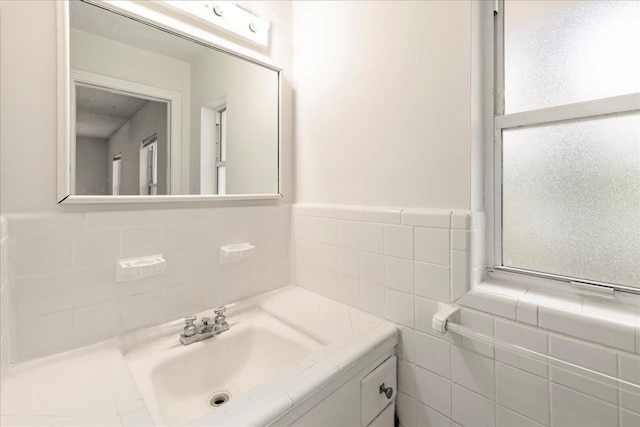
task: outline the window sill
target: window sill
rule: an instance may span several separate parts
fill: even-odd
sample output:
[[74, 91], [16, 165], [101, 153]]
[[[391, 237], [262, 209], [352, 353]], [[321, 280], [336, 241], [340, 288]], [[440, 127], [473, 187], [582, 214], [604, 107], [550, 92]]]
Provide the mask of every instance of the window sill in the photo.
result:
[[507, 280], [490, 276], [476, 286], [456, 302], [460, 305], [541, 328], [634, 353], [640, 353], [640, 303], [635, 296], [623, 296], [613, 301], [600, 300], [581, 296], [576, 294], [554, 292], [534, 286], [530, 286], [524, 281]]

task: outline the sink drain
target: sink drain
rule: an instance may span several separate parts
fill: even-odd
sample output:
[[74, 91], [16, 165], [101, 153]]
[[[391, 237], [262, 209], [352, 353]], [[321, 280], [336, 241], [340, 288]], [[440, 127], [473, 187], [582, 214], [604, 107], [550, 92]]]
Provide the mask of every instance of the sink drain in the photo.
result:
[[221, 393], [216, 393], [209, 401], [209, 405], [213, 407], [217, 407], [221, 406], [230, 400], [230, 396], [228, 393], [224, 392], [219, 392]]

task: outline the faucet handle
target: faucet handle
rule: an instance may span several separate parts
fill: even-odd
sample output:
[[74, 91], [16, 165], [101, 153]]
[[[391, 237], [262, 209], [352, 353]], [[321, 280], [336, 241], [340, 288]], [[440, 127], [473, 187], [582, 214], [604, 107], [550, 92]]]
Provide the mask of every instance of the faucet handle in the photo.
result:
[[217, 315], [224, 313], [228, 309], [232, 308], [236, 306], [236, 303], [232, 303], [230, 304], [224, 305], [214, 309], [214, 313]]
[[196, 316], [188, 316], [190, 317], [185, 317], [185, 326], [182, 334], [185, 338], [189, 338], [197, 334], [197, 329], [194, 323], [197, 318]]
[[208, 326], [209, 322], [210, 322], [210, 318], [208, 317], [203, 317], [201, 320], [204, 326]]

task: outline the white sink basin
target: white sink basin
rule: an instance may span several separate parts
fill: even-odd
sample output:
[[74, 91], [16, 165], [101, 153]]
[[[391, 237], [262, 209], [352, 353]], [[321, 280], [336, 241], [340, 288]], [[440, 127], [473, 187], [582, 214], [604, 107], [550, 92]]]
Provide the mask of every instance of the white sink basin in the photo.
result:
[[231, 329], [220, 335], [186, 346], [179, 343], [177, 335], [160, 339], [126, 354], [125, 360], [136, 381], [152, 416], [158, 425], [186, 425], [212, 410], [210, 403], [212, 397], [221, 393], [229, 394], [231, 400], [254, 388], [294, 364], [306, 358], [325, 344], [295, 329], [291, 326], [254, 307], [242, 312], [229, 312], [227, 318]]

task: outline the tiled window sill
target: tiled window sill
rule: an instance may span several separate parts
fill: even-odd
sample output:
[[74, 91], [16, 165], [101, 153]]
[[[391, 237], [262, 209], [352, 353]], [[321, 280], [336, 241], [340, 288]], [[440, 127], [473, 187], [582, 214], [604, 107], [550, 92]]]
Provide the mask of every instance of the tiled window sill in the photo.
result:
[[492, 279], [485, 279], [456, 302], [460, 305], [541, 328], [630, 352], [640, 353], [640, 304], [634, 299], [624, 304], [617, 301], [607, 301], [525, 287], [521, 284]]

